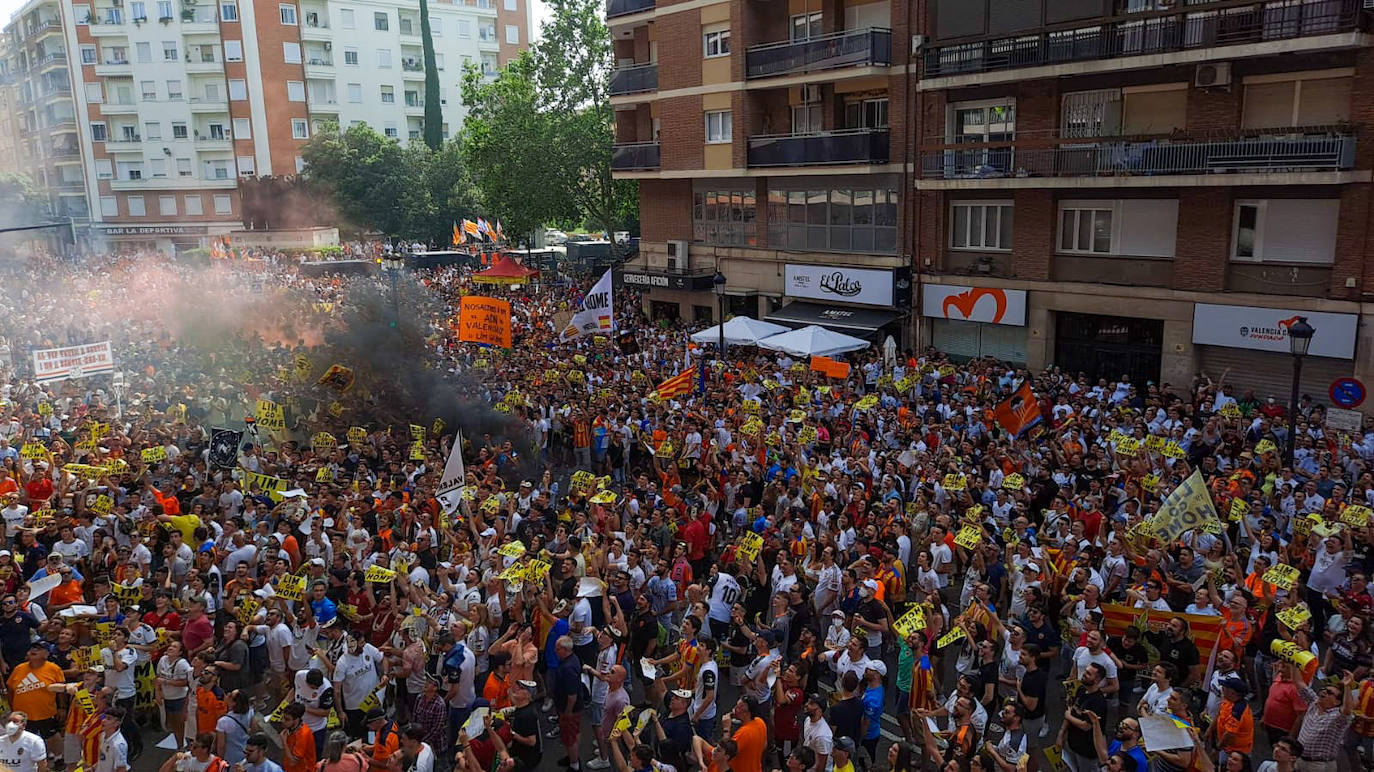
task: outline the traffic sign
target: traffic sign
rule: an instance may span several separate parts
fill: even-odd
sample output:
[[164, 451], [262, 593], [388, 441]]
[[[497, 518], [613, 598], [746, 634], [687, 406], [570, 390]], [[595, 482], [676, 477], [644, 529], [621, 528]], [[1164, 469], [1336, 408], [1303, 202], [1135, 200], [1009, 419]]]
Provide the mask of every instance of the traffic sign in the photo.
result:
[[1343, 377], [1335, 380], [1330, 386], [1329, 394], [1334, 404], [1343, 408], [1355, 408], [1362, 404], [1366, 397], [1366, 388], [1362, 382], [1352, 377]]

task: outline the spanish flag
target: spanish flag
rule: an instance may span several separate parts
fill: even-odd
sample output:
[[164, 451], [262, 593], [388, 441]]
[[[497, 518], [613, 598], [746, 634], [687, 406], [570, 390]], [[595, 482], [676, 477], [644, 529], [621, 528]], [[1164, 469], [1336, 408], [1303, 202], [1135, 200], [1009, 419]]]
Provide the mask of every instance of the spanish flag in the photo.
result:
[[693, 379], [696, 374], [695, 368], [688, 368], [661, 383], [655, 391], [661, 400], [671, 399], [681, 395], [690, 393], [694, 387]]

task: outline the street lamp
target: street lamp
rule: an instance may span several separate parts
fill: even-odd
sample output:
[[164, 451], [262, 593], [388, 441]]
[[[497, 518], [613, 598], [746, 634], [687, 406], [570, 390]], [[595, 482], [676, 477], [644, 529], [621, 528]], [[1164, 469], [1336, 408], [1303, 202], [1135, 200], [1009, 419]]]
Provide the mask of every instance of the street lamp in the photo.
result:
[[725, 337], [724, 333], [725, 313], [725, 296], [726, 278], [718, 269], [712, 280], [714, 291], [718, 299], [719, 317], [718, 329], [719, 333], [719, 338], [717, 355], [723, 364], [725, 352]]
[[1286, 465], [1291, 469], [1293, 465], [1296, 442], [1296, 427], [1298, 411], [1300, 381], [1303, 359], [1308, 353], [1311, 341], [1316, 330], [1307, 322], [1307, 318], [1300, 316], [1288, 329], [1288, 336], [1290, 344], [1290, 352], [1293, 358], [1293, 374], [1290, 398], [1289, 429], [1288, 444], [1286, 450]]
[[400, 255], [393, 252], [388, 252], [383, 257], [382, 261], [384, 269], [390, 277], [391, 291], [392, 319], [389, 326], [397, 329], [399, 322], [398, 283], [399, 276], [404, 264]]

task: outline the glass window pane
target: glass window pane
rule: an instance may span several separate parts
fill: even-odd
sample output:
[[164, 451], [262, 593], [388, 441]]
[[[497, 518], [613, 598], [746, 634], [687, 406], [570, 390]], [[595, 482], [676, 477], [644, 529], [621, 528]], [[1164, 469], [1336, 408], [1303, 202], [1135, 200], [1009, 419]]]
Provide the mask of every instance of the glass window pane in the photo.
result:
[[985, 208], [984, 235], [983, 246], [987, 248], [996, 248], [999, 246], [998, 239], [999, 229], [998, 222], [1001, 212], [1001, 207], [990, 206]]
[[978, 247], [987, 246], [983, 239], [983, 223], [985, 211], [985, 207], [981, 206], [969, 207], [969, 232], [970, 246]]
[[884, 253], [890, 253], [895, 252], [896, 248], [897, 232], [895, 228], [878, 228], [875, 232], [875, 243], [873, 251]]
[[1258, 207], [1251, 205], [1243, 205], [1239, 207], [1236, 252], [1236, 257], [1254, 257], [1255, 253], [1258, 213]]
[[874, 232], [871, 228], [863, 227], [853, 227], [852, 246], [853, 250], [861, 252], [870, 252], [874, 250]]
[[952, 228], [952, 245], [955, 247], [965, 247], [969, 246], [967, 236], [967, 232], [970, 206], [955, 206]]
[[787, 222], [795, 224], [804, 224], [806, 221], [806, 193], [803, 191], [788, 191], [788, 211]]
[[1090, 209], [1077, 212], [1077, 232], [1074, 244], [1075, 249], [1087, 251], [1091, 249], [1093, 241], [1092, 237], [1093, 233], [1093, 213]]
[[876, 192], [875, 213], [874, 223], [878, 226], [896, 227], [897, 220], [898, 193], [894, 190], [880, 190]]
[[1097, 210], [1093, 219], [1094, 225], [1093, 251], [1099, 253], [1111, 253], [1112, 214], [1111, 210]]
[[852, 211], [853, 223], [857, 225], [872, 225], [873, 190], [854, 190], [853, 207]]
[[850, 225], [852, 192], [848, 190], [831, 190], [830, 221], [831, 225]]
[[825, 225], [827, 221], [827, 207], [828, 191], [808, 191], [807, 196], [807, 222], [811, 225]]
[[704, 197], [702, 192], [695, 192], [693, 198], [693, 219], [699, 221], [703, 219], [704, 215]]
[[1075, 218], [1076, 212], [1073, 210], [1064, 210], [1061, 215], [1061, 236], [1060, 247], [1061, 251], [1071, 251], [1074, 247]]
[[999, 222], [999, 238], [997, 246], [1002, 249], [1010, 249], [1012, 245], [1013, 232], [1012, 227], [1014, 208], [1010, 206], [1000, 207], [1001, 212]]
[[830, 235], [830, 243], [829, 248], [833, 250], [851, 250], [851, 232], [852, 228], [849, 226], [833, 226], [829, 229]]

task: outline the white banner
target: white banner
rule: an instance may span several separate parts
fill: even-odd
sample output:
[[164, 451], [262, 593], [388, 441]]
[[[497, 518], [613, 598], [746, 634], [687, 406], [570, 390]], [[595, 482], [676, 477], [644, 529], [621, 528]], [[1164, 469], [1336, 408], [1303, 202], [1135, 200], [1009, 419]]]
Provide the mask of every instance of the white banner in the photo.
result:
[[105, 342], [53, 349], [37, 350], [32, 353], [35, 379], [38, 383], [67, 379], [74, 379], [96, 374], [113, 372], [114, 366], [111, 343]]
[[922, 288], [922, 314], [928, 317], [1018, 326], [1025, 326], [1027, 293], [1023, 290], [1008, 290], [997, 288], [988, 288], [925, 284]]
[[1288, 309], [1195, 303], [1192, 343], [1283, 353], [1291, 353], [1287, 329], [1302, 316], [1316, 330], [1309, 349], [1310, 355], [1353, 360], [1358, 322], [1358, 315], [1292, 310]]
[[440, 502], [444, 512], [448, 514], [458, 509], [465, 482], [465, 470], [462, 455], [462, 438], [460, 430], [455, 436], [449, 457], [446, 462], [442, 477], [436, 492], [436, 497]]
[[795, 298], [805, 298], [825, 301], [864, 304], [891, 307], [894, 303], [894, 281], [893, 270], [795, 264], [786, 264], [784, 270], [784, 295]]
[[563, 330], [560, 337], [562, 341], [569, 341], [588, 334], [609, 334], [615, 330], [613, 305], [612, 270], [608, 269], [588, 293], [584, 299], [582, 310], [578, 311]]

